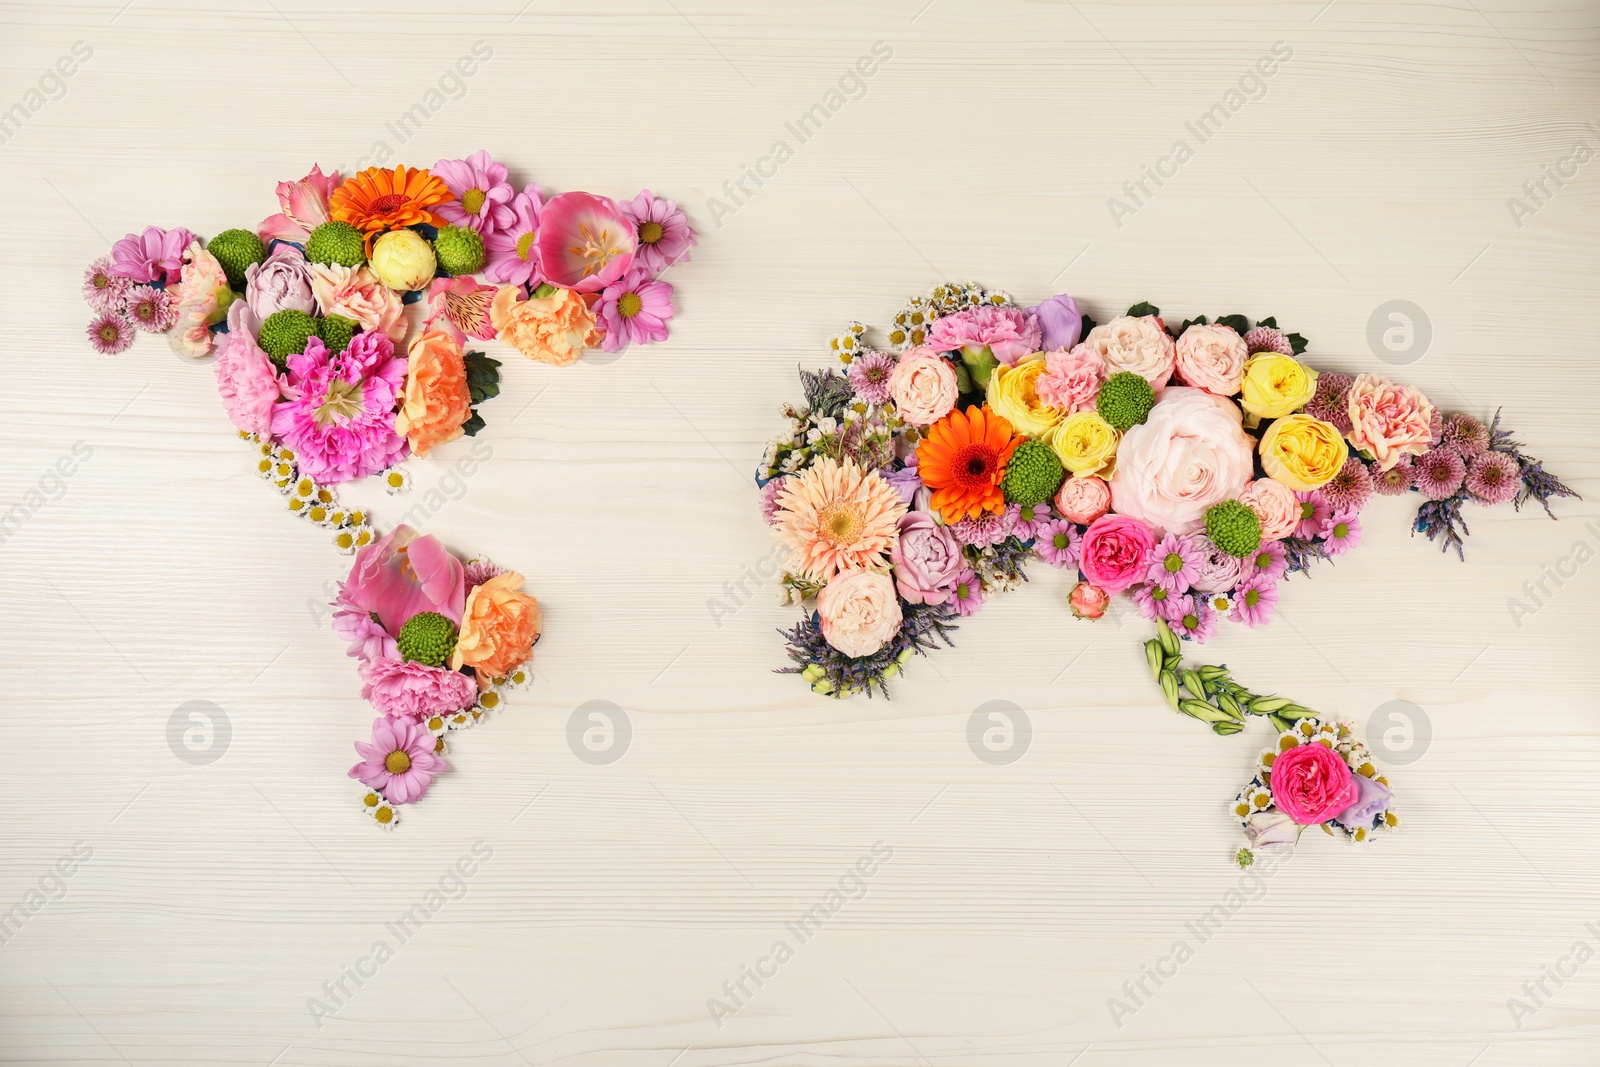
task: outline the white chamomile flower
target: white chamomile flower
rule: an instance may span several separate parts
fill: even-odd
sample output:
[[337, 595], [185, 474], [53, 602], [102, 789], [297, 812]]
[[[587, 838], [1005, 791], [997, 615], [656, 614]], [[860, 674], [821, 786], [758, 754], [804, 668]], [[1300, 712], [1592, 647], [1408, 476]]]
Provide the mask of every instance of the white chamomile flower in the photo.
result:
[[1228, 593], [1213, 593], [1207, 595], [1206, 603], [1218, 614], [1223, 615], [1230, 613], [1233, 607], [1233, 599]]
[[476, 718], [467, 711], [463, 710], [454, 713], [446, 717], [447, 729], [452, 731], [470, 728], [476, 723]]
[[1249, 799], [1252, 811], [1262, 811], [1272, 806], [1273, 800], [1270, 790], [1263, 786], [1257, 786], [1249, 791]]
[[286, 506], [290, 512], [299, 515], [304, 516], [309, 506], [305, 499], [297, 495], [291, 495], [286, 502]]
[[304, 476], [296, 480], [293, 489], [294, 495], [302, 500], [308, 501], [314, 498], [318, 487], [313, 479]]
[[436, 714], [426, 719], [422, 723], [429, 732], [436, 738], [442, 737], [447, 732], [448, 728], [446, 717], [440, 714]]
[[325, 526], [330, 525], [329, 519], [330, 513], [326, 505], [319, 503], [312, 503], [305, 509], [305, 516], [311, 521], [319, 525]]
[[337, 550], [346, 555], [353, 554], [357, 548], [357, 528], [345, 527], [338, 530], [334, 536], [334, 543]]
[[409, 472], [402, 467], [396, 466], [383, 473], [383, 480], [385, 491], [391, 495], [407, 491], [410, 487], [411, 479]]
[[499, 693], [491, 689], [480, 693], [478, 699], [476, 707], [486, 711], [491, 711], [499, 709], [503, 699]]
[[533, 678], [531, 670], [525, 666], [514, 668], [507, 676], [504, 681], [507, 688], [518, 690], [526, 689], [532, 684]]
[[275, 477], [275, 462], [269, 457], [263, 457], [257, 461], [256, 468], [258, 475], [264, 479], [271, 479]]
[[378, 790], [367, 789], [361, 800], [363, 811], [382, 829], [393, 829], [399, 820], [397, 809], [384, 798]]

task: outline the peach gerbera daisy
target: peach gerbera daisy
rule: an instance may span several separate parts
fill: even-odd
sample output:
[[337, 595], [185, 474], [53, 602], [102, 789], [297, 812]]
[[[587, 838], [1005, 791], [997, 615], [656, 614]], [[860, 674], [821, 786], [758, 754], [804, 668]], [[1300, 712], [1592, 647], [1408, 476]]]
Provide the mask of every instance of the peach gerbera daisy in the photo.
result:
[[330, 214], [333, 220], [346, 223], [368, 235], [369, 246], [374, 235], [423, 223], [441, 227], [445, 222], [429, 209], [452, 198], [452, 194], [445, 182], [425, 169], [402, 166], [389, 170], [373, 166], [347, 179], [333, 193], [330, 199]]
[[785, 480], [777, 498], [776, 524], [783, 539], [794, 551], [789, 570], [818, 582], [825, 582], [842, 571], [883, 570], [888, 566], [888, 554], [896, 542], [898, 520], [907, 512], [907, 505], [898, 492], [875, 471], [864, 471], [853, 462], [822, 458], [804, 471]]
[[986, 406], [952, 411], [929, 428], [917, 451], [917, 471], [925, 485], [934, 490], [931, 502], [947, 523], [1005, 511], [1005, 502], [1001, 484], [1009, 459], [1024, 438], [1014, 435], [1011, 423]]

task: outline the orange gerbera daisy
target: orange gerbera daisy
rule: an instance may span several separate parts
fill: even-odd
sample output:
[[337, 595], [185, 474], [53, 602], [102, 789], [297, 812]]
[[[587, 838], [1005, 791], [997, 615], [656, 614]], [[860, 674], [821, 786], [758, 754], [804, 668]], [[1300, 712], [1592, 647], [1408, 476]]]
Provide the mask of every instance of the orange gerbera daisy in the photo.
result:
[[1023, 438], [1014, 434], [1010, 423], [986, 406], [952, 411], [930, 427], [917, 450], [917, 474], [934, 491], [931, 502], [948, 524], [988, 512], [1003, 513], [1005, 505], [1001, 484], [1008, 462]]
[[347, 179], [333, 193], [330, 199], [330, 213], [333, 220], [346, 223], [367, 234], [369, 248], [374, 235], [423, 223], [441, 227], [445, 222], [428, 209], [451, 199], [453, 195], [444, 181], [425, 169], [411, 168], [402, 165], [390, 170], [373, 167]]

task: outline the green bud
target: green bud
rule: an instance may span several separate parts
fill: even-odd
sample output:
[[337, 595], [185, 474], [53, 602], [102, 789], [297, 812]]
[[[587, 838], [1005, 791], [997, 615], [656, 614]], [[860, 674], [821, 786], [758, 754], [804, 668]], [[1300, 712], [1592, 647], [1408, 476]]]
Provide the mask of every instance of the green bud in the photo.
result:
[[1181, 678], [1185, 687], [1192, 697], [1203, 700], [1208, 696], [1205, 686], [1198, 673], [1191, 669], [1185, 669], [1181, 674]]
[[1179, 695], [1177, 677], [1169, 671], [1163, 671], [1159, 678], [1159, 684], [1168, 703], [1175, 711], [1179, 710]]
[[1221, 736], [1227, 736], [1239, 733], [1243, 728], [1243, 724], [1229, 720], [1221, 720], [1212, 724], [1212, 728], [1215, 733]]
[[1289, 698], [1277, 697], [1257, 697], [1251, 701], [1250, 709], [1253, 714], [1268, 714], [1280, 711], [1294, 703]]
[[1144, 646], [1148, 665], [1154, 678], [1159, 681], [1164, 665], [1164, 657], [1159, 639], [1153, 638], [1144, 643]]

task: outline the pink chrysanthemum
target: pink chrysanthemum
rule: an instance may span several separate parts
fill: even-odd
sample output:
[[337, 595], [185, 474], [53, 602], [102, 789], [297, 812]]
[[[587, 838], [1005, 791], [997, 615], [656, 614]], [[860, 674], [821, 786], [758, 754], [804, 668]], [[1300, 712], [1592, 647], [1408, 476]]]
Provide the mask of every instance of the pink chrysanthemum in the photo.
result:
[[635, 224], [637, 236], [636, 263], [654, 276], [676, 263], [689, 258], [689, 252], [696, 242], [697, 235], [674, 200], [658, 198], [646, 189], [631, 200], [620, 201], [618, 205], [623, 214]]
[[487, 261], [484, 273], [490, 281], [536, 287], [543, 281], [537, 246], [537, 232], [544, 202], [538, 185], [530, 183], [509, 202], [513, 220], [485, 238]]
[[89, 325], [86, 332], [93, 347], [102, 354], [116, 354], [125, 350], [131, 345], [134, 335], [133, 327], [122, 314], [115, 312], [106, 312], [96, 317]]
[[1309, 491], [1298, 491], [1294, 494], [1301, 505], [1301, 517], [1294, 534], [1299, 538], [1308, 540], [1318, 536], [1322, 527], [1332, 510], [1327, 500], [1318, 489]]
[[135, 328], [147, 332], [161, 333], [171, 328], [176, 321], [177, 310], [169, 292], [146, 285], [133, 287], [127, 298], [126, 317]]
[[822, 458], [801, 472], [786, 479], [778, 494], [780, 534], [794, 552], [789, 569], [822, 583], [843, 571], [886, 568], [889, 552], [898, 539], [897, 522], [908, 510], [904, 499], [875, 471], [865, 471], [853, 462]]
[[1170, 533], [1161, 539], [1151, 556], [1151, 562], [1147, 574], [1147, 581], [1160, 586], [1174, 593], [1186, 592], [1198, 576], [1203, 558], [1202, 552], [1190, 538]]
[[439, 160], [432, 169], [432, 173], [442, 179], [455, 198], [431, 209], [453, 225], [472, 228], [485, 237], [513, 223], [515, 215], [510, 205], [515, 193], [507, 178], [507, 167], [493, 161], [486, 150], [479, 150], [463, 160]]
[[948, 527], [960, 543], [980, 548], [995, 545], [1006, 539], [1011, 534], [1011, 528], [1005, 513], [994, 513], [986, 512], [976, 517], [964, 518]]
[[382, 793], [389, 802], [398, 805], [421, 799], [427, 791], [433, 776], [447, 768], [444, 759], [437, 755], [435, 738], [422, 724], [400, 719], [381, 717], [374, 721], [370, 742], [355, 742], [355, 747], [362, 760], [350, 769], [348, 776]]
[[968, 569], [962, 571], [954, 583], [951, 603], [958, 615], [964, 617], [973, 614], [985, 602], [985, 595], [980, 581], [972, 570]]
[[1521, 469], [1514, 457], [1502, 452], [1489, 451], [1478, 455], [1472, 459], [1465, 478], [1465, 485], [1469, 493], [1480, 502], [1487, 505], [1499, 505], [1512, 500], [1517, 494], [1521, 486]]
[[870, 404], [881, 405], [888, 401], [890, 394], [889, 380], [897, 361], [892, 355], [876, 351], [868, 351], [855, 357], [850, 366], [848, 377], [851, 386], [857, 397]]
[[296, 452], [301, 472], [317, 481], [331, 484], [378, 473], [406, 455], [406, 439], [395, 432], [394, 410], [397, 396], [405, 381], [407, 358], [395, 355], [393, 342], [383, 333], [370, 330], [356, 335], [344, 351], [331, 356], [319, 337], [308, 340], [305, 353], [289, 356], [285, 400], [273, 409], [271, 433]]
[[1315, 395], [1305, 408], [1305, 412], [1316, 418], [1334, 425], [1341, 434], [1349, 434], [1353, 428], [1348, 407], [1348, 394], [1354, 380], [1350, 375], [1339, 372], [1324, 372], [1318, 375]]
[[1373, 486], [1376, 493], [1388, 496], [1396, 496], [1410, 491], [1413, 485], [1413, 461], [1411, 456], [1402, 454], [1396, 464], [1387, 471], [1380, 471], [1372, 476]]
[[1360, 543], [1361, 527], [1358, 513], [1351, 511], [1338, 511], [1331, 515], [1324, 526], [1321, 535], [1324, 540], [1324, 549], [1331, 556], [1342, 556]]
[[1032, 505], [1010, 504], [1007, 509], [1007, 517], [1013, 535], [1024, 541], [1035, 538], [1040, 530], [1054, 518], [1052, 510], [1048, 504], [1041, 503]]
[[1234, 622], [1240, 622], [1253, 629], [1270, 621], [1275, 613], [1279, 598], [1276, 579], [1264, 573], [1257, 573], [1245, 579], [1235, 590], [1233, 596], [1233, 607], [1230, 617]]
[[[1214, 634], [1218, 623], [1217, 613], [1209, 604], [1198, 600], [1188, 594], [1174, 594], [1167, 602], [1173, 606], [1168, 616], [1168, 626], [1181, 638], [1189, 638], [1202, 645]], [[1173, 604], [1180, 598], [1187, 602], [1182, 605]]]
[[1413, 485], [1430, 500], [1442, 500], [1451, 496], [1461, 487], [1465, 474], [1465, 461], [1451, 449], [1435, 448], [1417, 458], [1412, 466]]
[[770, 526], [778, 527], [780, 507], [778, 498], [789, 476], [785, 475], [780, 475], [768, 481], [760, 490], [758, 494], [759, 505], [763, 519]]
[[614, 283], [604, 289], [596, 309], [599, 324], [604, 333], [601, 348], [609, 353], [632, 343], [644, 344], [664, 341], [668, 335], [668, 324], [675, 314], [672, 298], [673, 288], [670, 283], [652, 280], [644, 268], [634, 267]]
[[1130, 594], [1135, 604], [1145, 618], [1150, 620], [1165, 619], [1169, 601], [1184, 594], [1173, 594], [1161, 586], [1149, 583], [1143, 583], [1131, 588]]
[[1281, 578], [1287, 572], [1287, 553], [1280, 541], [1263, 541], [1255, 552], [1244, 558], [1244, 566], [1241, 577], [1245, 578], [1264, 575], [1274, 580]]
[[114, 312], [122, 310], [132, 284], [128, 279], [113, 272], [111, 258], [107, 256], [94, 261], [84, 273], [82, 285], [82, 292], [85, 299], [97, 312]]
[[1055, 519], [1040, 525], [1035, 534], [1035, 552], [1040, 559], [1054, 567], [1077, 567], [1079, 559], [1079, 550], [1082, 534], [1076, 525], [1066, 519]]
[[1243, 338], [1247, 351], [1251, 354], [1264, 351], [1269, 351], [1292, 357], [1294, 353], [1292, 344], [1284, 332], [1272, 327], [1258, 326], [1247, 331]]
[[491, 561], [484, 559], [475, 559], [464, 564], [464, 586], [466, 593], [470, 595], [472, 589], [492, 579], [508, 572], [504, 569]]
[[1366, 463], [1352, 455], [1334, 477], [1320, 488], [1333, 510], [1360, 511], [1371, 499], [1375, 489]]
[[1453, 413], [1443, 417], [1442, 443], [1453, 450], [1465, 460], [1470, 460], [1486, 451], [1490, 443], [1489, 429], [1477, 417], [1464, 413]]

